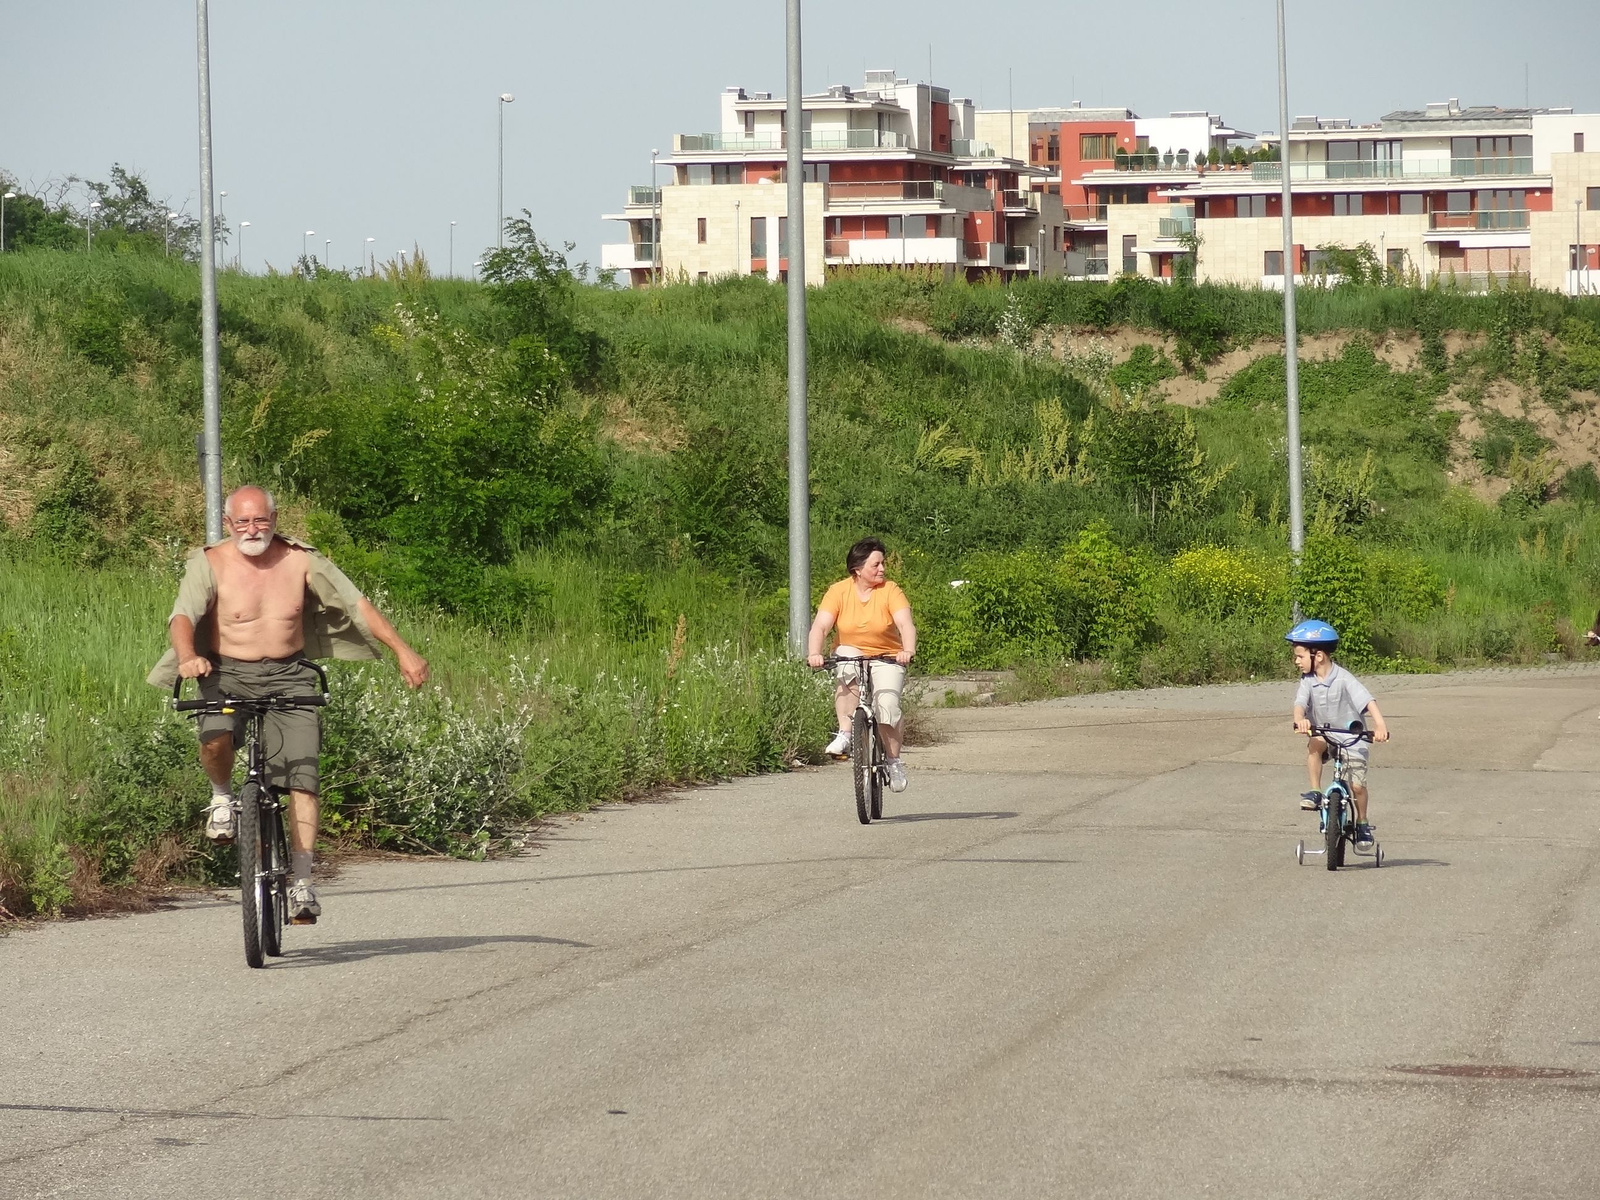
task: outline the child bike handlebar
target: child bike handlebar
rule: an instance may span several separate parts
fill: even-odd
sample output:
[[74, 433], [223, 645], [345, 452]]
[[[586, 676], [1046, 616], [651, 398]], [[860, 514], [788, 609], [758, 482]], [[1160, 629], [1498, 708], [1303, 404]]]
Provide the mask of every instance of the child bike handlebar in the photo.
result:
[[1332, 727], [1321, 727], [1313, 725], [1310, 730], [1311, 736], [1321, 736], [1331, 745], [1348, 750], [1363, 741], [1373, 742], [1373, 732], [1362, 727], [1358, 721], [1348, 729], [1339, 729]]

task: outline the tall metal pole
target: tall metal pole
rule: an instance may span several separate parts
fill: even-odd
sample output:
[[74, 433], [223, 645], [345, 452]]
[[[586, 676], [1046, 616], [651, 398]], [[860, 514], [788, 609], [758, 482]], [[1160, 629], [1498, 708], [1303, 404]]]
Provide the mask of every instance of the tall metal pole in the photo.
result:
[[16, 193], [11, 191], [7, 191], [0, 195], [0, 252], [4, 252], [4, 209], [6, 200], [16, 198]]
[[497, 218], [497, 248], [503, 248], [504, 220], [503, 216], [504, 194], [504, 119], [505, 105], [514, 101], [514, 96], [509, 93], [503, 93], [498, 97], [497, 108], [499, 116]]
[[208, 15], [207, 0], [197, 0], [197, 37], [201, 206], [200, 269], [201, 297], [203, 412], [202, 470], [205, 499], [206, 535], [208, 543], [220, 542], [223, 535], [223, 504], [221, 470], [218, 322], [215, 270], [215, 224], [212, 158]]
[[454, 279], [453, 266], [453, 235], [457, 222], [451, 220], [449, 234], [450, 238], [449, 247], [448, 274], [450, 278]]
[[662, 259], [660, 242], [661, 230], [660, 193], [657, 181], [657, 169], [658, 149], [652, 149], [651, 153], [652, 175], [652, 264], [653, 284], [660, 286]]
[[1291, 165], [1289, 151], [1289, 112], [1287, 94], [1284, 0], [1276, 0], [1278, 58], [1284, 310], [1288, 468], [1290, 497], [1290, 548], [1297, 563], [1304, 546], [1303, 488], [1299, 412], [1294, 248], [1292, 226]]
[[804, 656], [810, 617], [809, 488], [808, 435], [807, 335], [804, 230], [804, 142], [800, 0], [786, 0], [787, 245], [778, 248], [787, 258], [789, 494], [789, 650], [796, 657]]

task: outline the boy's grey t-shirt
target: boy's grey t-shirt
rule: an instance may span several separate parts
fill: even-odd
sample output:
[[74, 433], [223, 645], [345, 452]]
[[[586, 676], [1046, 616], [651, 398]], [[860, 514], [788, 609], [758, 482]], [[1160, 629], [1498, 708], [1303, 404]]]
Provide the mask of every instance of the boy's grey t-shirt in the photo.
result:
[[[1357, 678], [1341, 666], [1333, 663], [1325, 679], [1312, 674], [1302, 677], [1295, 699], [1295, 706], [1304, 709], [1313, 725], [1335, 729], [1347, 729], [1352, 722], [1364, 719], [1364, 712], [1374, 697]], [[1367, 755], [1369, 743], [1362, 741], [1349, 748], [1349, 753], [1359, 756]]]

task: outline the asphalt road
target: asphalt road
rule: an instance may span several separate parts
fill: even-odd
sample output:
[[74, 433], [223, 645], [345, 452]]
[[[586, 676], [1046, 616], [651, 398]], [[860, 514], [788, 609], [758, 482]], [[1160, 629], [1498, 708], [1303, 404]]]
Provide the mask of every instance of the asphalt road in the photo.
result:
[[841, 767], [749, 780], [559, 823], [535, 855], [498, 864], [384, 863], [351, 868], [325, 889], [323, 922], [290, 932], [288, 957], [263, 972], [243, 966], [236, 906], [218, 899], [139, 917], [58, 924], [0, 939], [0, 1196], [189, 1197], [1196, 1197], [1593, 1197], [1600, 1194], [1600, 820], [1596, 820], [1600, 672], [1577, 669], [1375, 680], [1395, 741], [1374, 751], [1373, 812], [1388, 862], [1331, 873], [1291, 854], [1315, 825], [1295, 807], [1303, 752], [1288, 731], [1288, 683], [1126, 694], [941, 715], [949, 740], [908, 754], [913, 784], [871, 828], [857, 824]]

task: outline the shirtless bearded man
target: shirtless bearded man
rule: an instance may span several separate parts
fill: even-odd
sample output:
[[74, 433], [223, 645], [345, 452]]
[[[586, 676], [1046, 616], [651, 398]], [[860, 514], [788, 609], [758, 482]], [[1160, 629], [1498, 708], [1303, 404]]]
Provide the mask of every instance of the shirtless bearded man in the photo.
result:
[[[230, 540], [193, 552], [168, 627], [171, 650], [150, 675], [150, 683], [169, 688], [178, 677], [197, 679], [206, 698], [316, 694], [321, 682], [306, 661], [313, 658], [377, 659], [385, 645], [395, 653], [405, 683], [416, 689], [428, 679], [428, 664], [331, 562], [309, 547], [277, 534], [275, 502], [268, 491], [246, 486], [228, 496], [224, 514]], [[313, 709], [269, 713], [265, 729], [271, 783], [290, 790], [290, 832], [293, 884], [290, 891], [290, 916], [303, 923], [321, 915], [310, 877], [319, 813], [320, 715]], [[205, 831], [212, 840], [230, 841], [234, 834], [232, 779], [235, 749], [242, 727], [233, 715], [205, 715], [200, 722], [200, 757], [214, 791]]]

